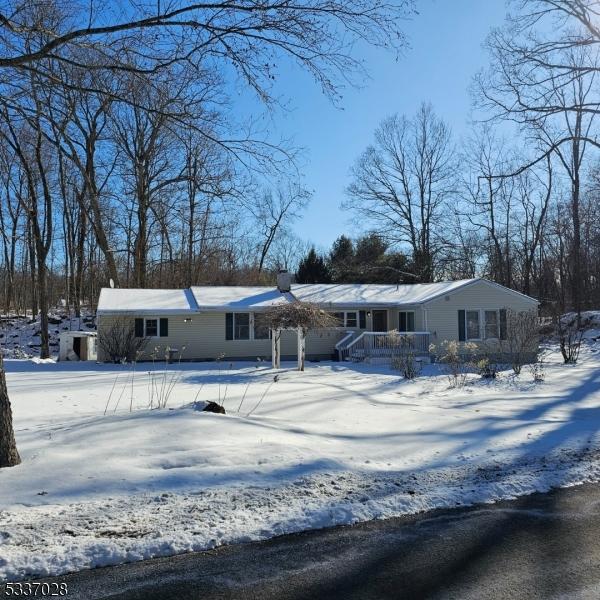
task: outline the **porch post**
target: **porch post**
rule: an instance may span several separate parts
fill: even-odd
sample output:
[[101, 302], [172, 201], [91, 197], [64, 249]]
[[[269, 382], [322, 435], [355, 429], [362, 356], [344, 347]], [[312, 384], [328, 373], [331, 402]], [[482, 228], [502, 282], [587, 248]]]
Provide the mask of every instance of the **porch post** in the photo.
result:
[[304, 328], [298, 326], [297, 333], [297, 349], [298, 371], [305, 371], [305, 332]]
[[271, 329], [272, 347], [272, 368], [280, 368], [281, 354], [281, 329]]

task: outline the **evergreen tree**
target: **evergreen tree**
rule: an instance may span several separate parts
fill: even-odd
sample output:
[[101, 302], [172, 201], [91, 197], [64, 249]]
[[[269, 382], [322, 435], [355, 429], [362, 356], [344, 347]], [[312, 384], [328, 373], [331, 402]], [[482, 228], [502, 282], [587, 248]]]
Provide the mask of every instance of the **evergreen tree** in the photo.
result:
[[354, 281], [353, 273], [355, 268], [355, 256], [353, 242], [349, 237], [342, 235], [334, 241], [329, 256], [329, 268], [331, 273], [332, 281], [336, 283], [348, 283]]
[[331, 277], [329, 269], [323, 257], [317, 254], [313, 246], [309, 251], [307, 255], [300, 261], [297, 273], [296, 274], [296, 283], [331, 283]]

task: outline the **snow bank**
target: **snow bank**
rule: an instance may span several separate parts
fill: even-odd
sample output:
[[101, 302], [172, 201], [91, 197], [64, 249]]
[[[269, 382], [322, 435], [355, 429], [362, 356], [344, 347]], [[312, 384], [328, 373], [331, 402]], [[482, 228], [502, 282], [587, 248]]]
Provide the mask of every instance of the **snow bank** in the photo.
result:
[[[83, 363], [32, 364], [27, 361], [7, 361], [8, 379], [23, 465], [0, 471], [0, 577], [14, 579], [53, 574], [265, 538], [284, 533], [499, 499], [600, 479], [600, 352], [587, 345], [577, 366], [562, 366], [556, 353], [548, 358], [546, 382], [534, 385], [526, 368], [519, 378], [504, 372], [498, 381], [482, 382], [474, 376], [464, 389], [450, 389], [446, 377], [430, 365], [421, 377], [410, 383], [381, 366], [324, 363], [309, 366], [305, 374], [282, 368], [276, 383], [272, 369], [252, 364], [190, 364], [168, 367], [178, 379], [166, 410], [147, 410], [151, 385], [163, 376], [158, 368], [139, 364], [134, 378], [129, 367]], [[194, 401], [223, 399], [229, 414], [222, 416], [193, 410]]]

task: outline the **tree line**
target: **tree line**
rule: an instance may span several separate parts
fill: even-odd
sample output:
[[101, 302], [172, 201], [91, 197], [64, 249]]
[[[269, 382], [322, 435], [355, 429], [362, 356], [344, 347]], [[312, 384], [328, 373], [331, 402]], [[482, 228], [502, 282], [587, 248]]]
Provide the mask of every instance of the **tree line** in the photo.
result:
[[[382, 120], [371, 143], [353, 165], [343, 208], [358, 215], [389, 250], [376, 260], [397, 262], [411, 277], [387, 269], [386, 281], [426, 282], [481, 276], [540, 299], [542, 310], [553, 313], [597, 308], [600, 295], [600, 148], [598, 114], [600, 110], [598, 13], [595, 3], [587, 0], [528, 0], [510, 3], [513, 10], [503, 26], [491, 32], [485, 44], [491, 65], [475, 76], [471, 91], [476, 116], [469, 135], [457, 141], [446, 123], [426, 103], [412, 116], [394, 115]], [[348, 273], [336, 266], [338, 247], [320, 255], [314, 249], [301, 261], [300, 279], [320, 265], [324, 268], [316, 280], [337, 282], [370, 281], [373, 272], [350, 252], [346, 259]], [[348, 248], [348, 240], [335, 242]]]

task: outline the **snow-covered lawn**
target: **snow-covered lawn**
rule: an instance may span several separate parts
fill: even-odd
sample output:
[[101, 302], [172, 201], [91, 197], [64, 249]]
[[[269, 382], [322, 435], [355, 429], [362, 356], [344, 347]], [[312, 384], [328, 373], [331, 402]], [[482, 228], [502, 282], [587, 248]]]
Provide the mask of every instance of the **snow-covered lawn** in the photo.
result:
[[[150, 365], [139, 364], [132, 384], [130, 366], [6, 361], [18, 443], [23, 462], [20, 466], [0, 471], [0, 578], [17, 579], [208, 548], [225, 543], [253, 540], [293, 531], [510, 497], [552, 487], [600, 479], [600, 345], [587, 345], [577, 366], [562, 366], [557, 353], [550, 356], [545, 383], [535, 384], [526, 368], [518, 379], [503, 371], [498, 381], [484, 382], [474, 376], [464, 389], [450, 389], [447, 377], [432, 365], [415, 381], [406, 381], [384, 366], [329, 363], [309, 364], [305, 373], [295, 372], [291, 363], [276, 374], [264, 363], [200, 363], [169, 366], [170, 372], [181, 372], [166, 409], [148, 410]], [[226, 416], [200, 412], [202, 401], [214, 400], [225, 397]]]

